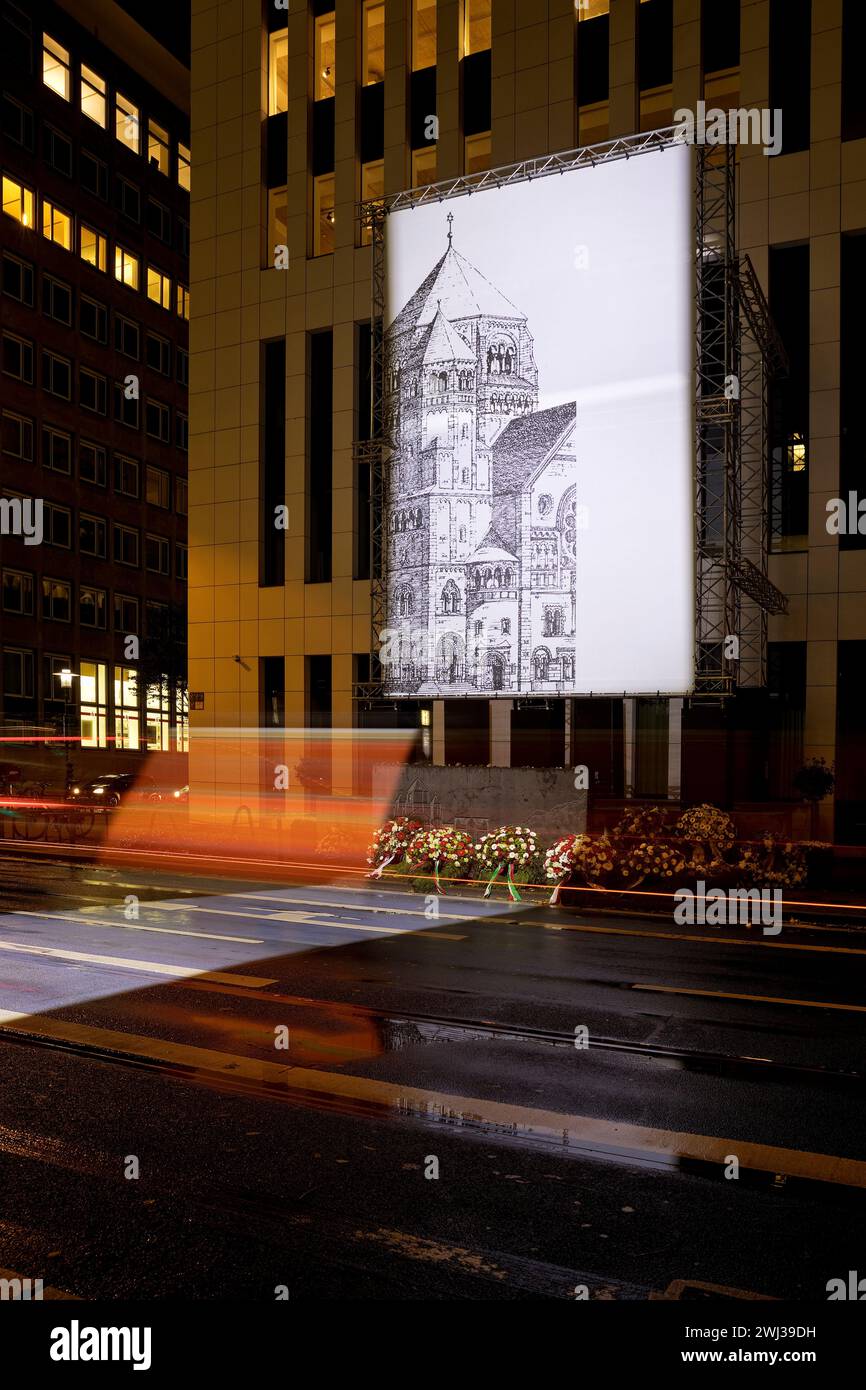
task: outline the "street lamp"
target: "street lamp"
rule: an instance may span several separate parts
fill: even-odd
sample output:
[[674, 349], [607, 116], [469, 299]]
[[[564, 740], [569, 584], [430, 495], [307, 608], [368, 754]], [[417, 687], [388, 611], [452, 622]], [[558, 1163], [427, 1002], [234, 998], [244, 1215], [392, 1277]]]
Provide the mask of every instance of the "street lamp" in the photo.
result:
[[65, 772], [65, 790], [67, 797], [71, 788], [73, 779], [73, 765], [70, 755], [68, 731], [68, 709], [70, 701], [70, 694], [74, 679], [81, 678], [69, 668], [63, 668], [59, 672], [55, 671], [53, 675], [60, 680], [61, 687], [66, 693], [64, 697], [62, 724], [64, 750], [66, 759]]

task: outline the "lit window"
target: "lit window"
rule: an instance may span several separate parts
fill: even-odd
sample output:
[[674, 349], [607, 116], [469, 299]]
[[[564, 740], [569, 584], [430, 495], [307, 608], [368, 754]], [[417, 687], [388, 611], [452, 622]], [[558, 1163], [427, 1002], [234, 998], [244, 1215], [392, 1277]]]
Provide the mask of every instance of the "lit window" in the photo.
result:
[[138, 749], [140, 745], [137, 674], [135, 668], [114, 666], [114, 703], [116, 747], [128, 749]]
[[177, 690], [175, 696], [176, 728], [176, 752], [187, 752], [189, 745], [189, 728], [188, 695], [187, 690]]
[[139, 109], [119, 93], [115, 93], [115, 133], [118, 140], [136, 153], [140, 153], [140, 132]]
[[334, 248], [334, 222], [335, 218], [334, 205], [334, 174], [318, 176], [314, 181], [314, 255], [333, 253]]
[[167, 132], [151, 119], [148, 126], [148, 160], [150, 165], [155, 167], [163, 174], [167, 176], [169, 172], [169, 137]]
[[315, 18], [315, 100], [333, 97], [335, 93], [335, 16], [333, 12]]
[[412, 151], [412, 186], [416, 187], [435, 182], [437, 173], [437, 153], [435, 144]]
[[104, 129], [106, 125], [106, 81], [82, 63], [81, 72], [81, 112]]
[[103, 273], [107, 271], [107, 238], [94, 229], [89, 227], [84, 224], [80, 224], [80, 253], [81, 259], [87, 262]]
[[82, 660], [80, 664], [79, 688], [81, 705], [80, 714], [81, 747], [107, 747], [107, 669], [106, 664]]
[[177, 289], [177, 314], [184, 319], [189, 319], [189, 289], [178, 282]]
[[467, 174], [490, 168], [491, 158], [491, 132], [486, 132], [467, 137], [465, 141], [465, 170]]
[[610, 0], [581, 0], [578, 7], [578, 17], [579, 21], [590, 20], [609, 13], [610, 5]]
[[178, 170], [177, 174], [178, 184], [188, 192], [190, 189], [190, 150], [185, 145], [178, 143]]
[[275, 247], [287, 245], [288, 225], [287, 227], [288, 215], [287, 192], [286, 187], [268, 190], [268, 259], [267, 264], [272, 267], [275, 263]]
[[412, 67], [415, 71], [435, 65], [437, 60], [436, 0], [413, 0], [412, 27]]
[[491, 48], [491, 28], [492, 0], [465, 0], [464, 17], [464, 55], [470, 55]]
[[385, 9], [384, 0], [365, 0], [363, 22], [362, 85], [369, 85], [384, 81], [385, 55]]
[[147, 297], [168, 311], [171, 307], [171, 284], [170, 277], [164, 274], [154, 267], [149, 266], [147, 270]]
[[167, 679], [161, 684], [148, 685], [146, 693], [146, 744], [148, 751], [170, 751], [170, 704], [169, 683]]
[[2, 198], [3, 212], [17, 220], [24, 226], [32, 228], [34, 223], [34, 197], [31, 191], [16, 181], [4, 175], [2, 181]]
[[[383, 159], [362, 165], [362, 172], [361, 195], [362, 201], [370, 201], [383, 198], [384, 192], [384, 164]], [[368, 226], [362, 226], [361, 233], [361, 245], [369, 245], [372, 240], [372, 229]]]
[[47, 34], [43, 34], [42, 59], [42, 71], [43, 83], [65, 100], [70, 100], [70, 67], [69, 52]]
[[46, 199], [42, 200], [42, 231], [44, 236], [68, 250], [72, 250], [72, 221], [71, 216]]
[[139, 287], [139, 278], [140, 268], [138, 258], [121, 246], [115, 245], [115, 278], [136, 291]]
[[269, 69], [269, 116], [287, 111], [288, 101], [288, 34], [286, 29], [271, 33], [270, 40]]

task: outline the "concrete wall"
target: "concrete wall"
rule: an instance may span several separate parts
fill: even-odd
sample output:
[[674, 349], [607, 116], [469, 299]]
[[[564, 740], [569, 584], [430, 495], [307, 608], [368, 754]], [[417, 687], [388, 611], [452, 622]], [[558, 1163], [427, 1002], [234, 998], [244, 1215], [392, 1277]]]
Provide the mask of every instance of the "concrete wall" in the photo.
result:
[[[573, 772], [567, 768], [442, 767], [413, 765], [404, 768], [393, 803], [395, 815], [407, 814], [427, 823], [438, 824], [449, 823], [478, 836], [503, 824], [524, 825], [536, 831], [540, 842], [545, 845], [560, 835], [581, 832], [586, 828], [587, 792], [575, 790]], [[393, 780], [393, 768], [382, 766], [373, 769], [374, 797]]]

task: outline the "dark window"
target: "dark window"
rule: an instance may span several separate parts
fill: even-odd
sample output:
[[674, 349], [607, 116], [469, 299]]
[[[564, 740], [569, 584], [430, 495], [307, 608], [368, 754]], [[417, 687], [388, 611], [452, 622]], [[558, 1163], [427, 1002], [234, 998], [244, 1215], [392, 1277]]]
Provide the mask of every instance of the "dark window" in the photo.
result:
[[376, 162], [384, 157], [384, 81], [362, 86], [360, 93], [360, 158], [362, 163]]
[[154, 198], [149, 196], [147, 206], [147, 230], [166, 244], [171, 244], [171, 216], [168, 209]]
[[167, 406], [157, 401], [147, 400], [145, 408], [145, 425], [146, 433], [151, 437], [165, 443], [170, 442], [170, 412]]
[[863, 80], [863, 55], [866, 50], [866, 6], [862, 0], [843, 0], [842, 33], [842, 140], [848, 140], [866, 137], [866, 85]]
[[115, 420], [135, 429], [139, 429], [139, 398], [132, 396], [128, 396], [123, 383], [115, 381], [113, 395], [113, 408]]
[[136, 222], [140, 222], [140, 188], [118, 175], [117, 186], [117, 205], [124, 216]]
[[46, 577], [42, 579], [43, 613], [44, 618], [57, 621], [69, 622], [71, 617], [71, 604], [72, 594], [70, 584], [64, 581]]
[[188, 417], [180, 412], [176, 412], [175, 422], [176, 420], [175, 441], [178, 448], [185, 452], [188, 452], [189, 440]]
[[137, 530], [115, 524], [113, 531], [113, 555], [116, 562], [135, 567], [139, 566], [139, 534]]
[[21, 615], [31, 615], [33, 611], [33, 574], [4, 569], [2, 573], [2, 605], [4, 611]]
[[312, 172], [314, 177], [334, 171], [335, 131], [334, 120], [335, 98], [330, 97], [312, 103]]
[[72, 307], [72, 293], [71, 286], [44, 273], [42, 281], [42, 302], [43, 312], [47, 315], [66, 325], [71, 325]]
[[645, 90], [667, 85], [672, 82], [673, 0], [646, 0], [638, 6], [638, 54], [639, 88]]
[[862, 414], [863, 379], [866, 368], [866, 342], [863, 331], [863, 316], [866, 311], [866, 233], [842, 235], [841, 242], [840, 408], [840, 499], [846, 504], [845, 527], [840, 529], [839, 544], [843, 550], [866, 548], [866, 535], [859, 532], [860, 516], [852, 517], [848, 514], [849, 492], [857, 493], [858, 500], [866, 496], [866, 467], [864, 463]]
[[116, 493], [136, 498], [139, 498], [139, 465], [138, 461], [123, 455], [114, 455], [114, 489]]
[[261, 586], [283, 585], [285, 569], [285, 530], [276, 525], [277, 507], [285, 505], [285, 471], [286, 351], [285, 338], [261, 344], [261, 367], [262, 396], [260, 416], [260, 491], [261, 503], [260, 526], [260, 569], [259, 582]]
[[170, 508], [170, 474], [165, 470], [148, 465], [146, 469], [145, 482], [146, 480], [145, 499], [149, 504], [166, 509]]
[[412, 150], [436, 143], [435, 135], [430, 133], [429, 118], [437, 113], [436, 67], [432, 66], [410, 73], [410, 141]]
[[66, 508], [57, 506], [46, 502], [44, 511], [45, 521], [45, 536], [49, 544], [67, 549], [71, 548], [71, 525], [72, 519], [71, 512]]
[[126, 356], [138, 361], [140, 354], [140, 334], [139, 325], [134, 321], [130, 320], [119, 314], [114, 315], [114, 345], [116, 350]]
[[79, 324], [81, 333], [99, 343], [105, 345], [108, 340], [108, 318], [106, 306], [102, 303], [82, 294], [79, 301]]
[[103, 447], [90, 441], [80, 440], [78, 449], [79, 459], [79, 476], [81, 480], [98, 486], [106, 486], [106, 451]]
[[105, 630], [107, 623], [107, 594], [105, 590], [82, 586], [79, 591], [79, 621], [82, 626]]
[[0, 446], [4, 455], [26, 462], [33, 462], [33, 421], [16, 413], [4, 410], [0, 419]]
[[190, 253], [190, 247], [189, 224], [182, 219], [178, 219], [178, 249], [183, 257], [188, 258]]
[[809, 246], [771, 247], [769, 255], [769, 295], [770, 309], [787, 351], [790, 367], [789, 376], [773, 382], [770, 395], [771, 496], [771, 534], [777, 544], [792, 536], [805, 537], [808, 531], [809, 477], [809, 327], [810, 323]]
[[189, 387], [189, 354], [185, 349], [178, 347], [176, 350], [176, 371], [178, 384]]
[[3, 352], [3, 372], [7, 375], [28, 384], [33, 384], [33, 343], [9, 334], [4, 334], [2, 342]]
[[43, 150], [46, 161], [58, 172], [68, 177], [72, 177], [72, 146], [70, 141], [50, 126], [43, 126]]
[[307, 697], [309, 728], [329, 728], [331, 724], [332, 700], [332, 659], [330, 655], [316, 655], [307, 658]]
[[32, 265], [7, 252], [3, 252], [2, 269], [2, 287], [4, 293], [24, 304], [29, 306], [33, 306], [33, 295], [34, 273]]
[[137, 598], [114, 592], [114, 625], [115, 631], [130, 634], [137, 634], [139, 624], [139, 602]]
[[491, 50], [487, 49], [465, 56], [463, 63], [463, 92], [464, 134], [468, 136], [491, 130]]
[[703, 71], [708, 74], [739, 66], [740, 60], [740, 0], [702, 0], [701, 14], [702, 56]]
[[50, 426], [45, 425], [42, 430], [43, 466], [56, 472], [67, 474], [71, 474], [72, 468], [72, 439], [68, 433], [57, 430]]
[[29, 150], [33, 150], [34, 120], [32, 111], [20, 103], [8, 94], [4, 93], [2, 109], [2, 133], [10, 140]]
[[67, 400], [71, 399], [71, 361], [43, 349], [42, 362], [42, 384], [45, 389], [55, 395]]
[[175, 577], [180, 580], [186, 581], [188, 578], [188, 546], [178, 543], [175, 548]]
[[170, 572], [170, 543], [166, 538], [154, 535], [147, 534], [145, 538], [145, 567], [149, 571], [167, 576]]
[[577, 100], [582, 107], [607, 100], [609, 95], [609, 14], [605, 13], [579, 23], [577, 27]]
[[86, 150], [82, 149], [79, 156], [79, 175], [81, 184], [84, 189], [107, 202], [108, 190], [108, 179], [107, 166], [93, 154]]
[[310, 366], [308, 407], [309, 437], [308, 480], [309, 516], [309, 545], [307, 575], [309, 582], [328, 582], [331, 577], [332, 455], [333, 425], [333, 335], [331, 330], [310, 334], [309, 361]]
[[148, 331], [146, 335], [146, 363], [149, 368], [166, 376], [171, 376], [171, 346], [168, 340]]
[[811, 67], [811, 0], [770, 0], [769, 63], [769, 107], [782, 112], [782, 154], [808, 149], [810, 141], [810, 103], [809, 99]]
[[260, 706], [260, 723], [262, 728], [285, 728], [285, 657], [272, 656], [260, 658], [259, 668]]
[[82, 408], [92, 411], [101, 415], [105, 415], [107, 410], [107, 382], [104, 376], [81, 366], [79, 370], [79, 401]]

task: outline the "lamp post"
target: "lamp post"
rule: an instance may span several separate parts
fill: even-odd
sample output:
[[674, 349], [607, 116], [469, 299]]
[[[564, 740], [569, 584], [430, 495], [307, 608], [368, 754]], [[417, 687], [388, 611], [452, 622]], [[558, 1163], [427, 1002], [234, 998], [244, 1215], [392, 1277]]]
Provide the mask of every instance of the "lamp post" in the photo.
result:
[[70, 754], [68, 731], [68, 710], [73, 680], [80, 678], [70, 668], [64, 668], [60, 671], [53, 673], [55, 678], [59, 678], [61, 686], [65, 693], [64, 698], [62, 725], [64, 749], [66, 761], [65, 768], [65, 792], [68, 797], [73, 781], [74, 770]]

